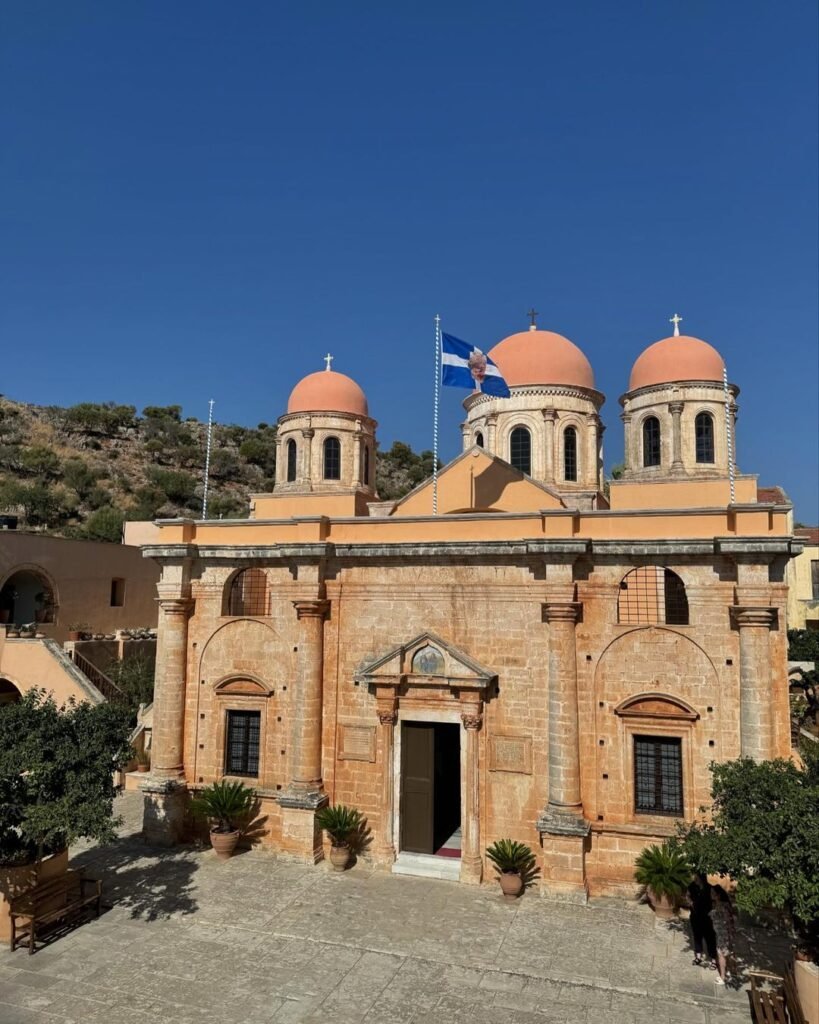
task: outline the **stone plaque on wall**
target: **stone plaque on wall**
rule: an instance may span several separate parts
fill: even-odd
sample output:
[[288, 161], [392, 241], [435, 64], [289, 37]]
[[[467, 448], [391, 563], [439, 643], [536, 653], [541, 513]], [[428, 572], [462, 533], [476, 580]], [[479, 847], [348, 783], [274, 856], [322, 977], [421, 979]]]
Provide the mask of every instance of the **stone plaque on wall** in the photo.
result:
[[340, 736], [338, 760], [354, 760], [370, 762], [376, 762], [376, 731], [375, 726], [343, 724], [340, 727]]
[[532, 774], [532, 740], [530, 736], [491, 735], [489, 739], [489, 771], [502, 771], [528, 774]]

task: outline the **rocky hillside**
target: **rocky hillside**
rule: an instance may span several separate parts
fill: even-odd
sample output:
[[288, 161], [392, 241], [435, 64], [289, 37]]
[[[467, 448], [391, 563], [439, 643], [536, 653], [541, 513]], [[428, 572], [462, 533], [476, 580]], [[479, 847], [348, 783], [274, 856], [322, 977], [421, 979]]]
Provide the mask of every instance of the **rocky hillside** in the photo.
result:
[[[139, 416], [134, 406], [84, 403], [67, 408], [38, 406], [16, 402], [0, 396], [0, 511], [20, 515], [24, 527], [75, 537], [119, 541], [123, 520], [201, 514], [202, 480], [207, 425], [193, 418], [181, 419], [181, 406], [146, 407]], [[218, 424], [214, 426], [208, 517], [245, 517], [250, 493], [271, 490], [275, 471], [275, 427], [261, 422], [256, 428]], [[379, 453], [377, 487], [382, 499], [401, 497], [432, 472], [432, 452], [414, 453], [409, 446], [396, 441], [389, 451]]]

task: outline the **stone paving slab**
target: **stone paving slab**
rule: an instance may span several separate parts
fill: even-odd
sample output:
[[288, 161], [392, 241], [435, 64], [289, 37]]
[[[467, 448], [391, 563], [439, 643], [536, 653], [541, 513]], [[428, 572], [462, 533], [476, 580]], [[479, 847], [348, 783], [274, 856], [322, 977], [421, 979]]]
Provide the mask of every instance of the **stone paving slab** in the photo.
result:
[[[111, 847], [73, 850], [72, 863], [102, 875], [110, 910], [29, 957], [24, 950], [0, 953], [0, 1024], [193, 1024], [208, 1019], [249, 1024], [323, 1024], [329, 1021], [375, 1024], [746, 1024], [750, 1019], [745, 991], [717, 988], [712, 972], [695, 968], [684, 923], [659, 923], [648, 907], [603, 899], [582, 907], [552, 902], [532, 893], [512, 905], [501, 900], [495, 889], [372, 872], [363, 864], [342, 875], [261, 852], [247, 852], [221, 864], [208, 849], [150, 850], [138, 836], [141, 794], [126, 794], [119, 803], [127, 819], [122, 838]], [[782, 939], [746, 928], [739, 950], [741, 960], [768, 969], [783, 966], [786, 950]]]

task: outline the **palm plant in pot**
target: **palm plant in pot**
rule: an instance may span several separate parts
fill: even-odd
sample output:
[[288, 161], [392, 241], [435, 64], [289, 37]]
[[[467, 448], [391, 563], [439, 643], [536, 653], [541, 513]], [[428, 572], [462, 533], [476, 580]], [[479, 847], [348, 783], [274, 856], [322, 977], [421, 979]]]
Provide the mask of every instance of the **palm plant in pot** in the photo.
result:
[[347, 807], [343, 805], [327, 805], [317, 813], [316, 820], [319, 827], [326, 832], [330, 840], [330, 861], [334, 870], [343, 872], [348, 866], [352, 856], [351, 841], [354, 835], [360, 831], [364, 820], [361, 814], [357, 809]]
[[646, 847], [636, 859], [635, 880], [645, 888], [650, 903], [659, 917], [668, 919], [674, 916], [693, 876], [692, 868], [684, 853], [676, 844], [666, 843], [661, 846], [656, 844]]
[[225, 860], [232, 856], [241, 834], [241, 827], [251, 813], [255, 799], [255, 791], [239, 781], [220, 780], [204, 788], [191, 802], [191, 812], [196, 817], [210, 822], [210, 841], [218, 859]]
[[486, 849], [486, 855], [496, 869], [504, 898], [511, 901], [519, 897], [524, 889], [526, 876], [534, 869], [535, 857], [530, 847], [525, 844], [506, 838], [498, 840]]

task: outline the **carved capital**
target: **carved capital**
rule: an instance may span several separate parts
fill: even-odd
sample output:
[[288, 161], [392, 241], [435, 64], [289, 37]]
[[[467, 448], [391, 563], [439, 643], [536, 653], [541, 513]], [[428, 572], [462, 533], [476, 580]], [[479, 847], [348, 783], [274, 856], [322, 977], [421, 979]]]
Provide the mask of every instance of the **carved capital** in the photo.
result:
[[329, 602], [325, 600], [301, 600], [292, 602], [297, 614], [298, 619], [313, 618], [323, 619], [329, 607]]
[[165, 598], [160, 598], [158, 603], [161, 613], [167, 617], [175, 617], [186, 618], [190, 613], [194, 604], [189, 598], [175, 598], [171, 599]]
[[397, 702], [393, 697], [376, 699], [376, 711], [381, 725], [394, 726], [397, 721]]
[[478, 714], [461, 714], [461, 720], [466, 730], [479, 730], [482, 725], [482, 715]]
[[739, 629], [748, 628], [771, 628], [775, 620], [776, 610], [769, 607], [745, 607], [731, 606], [731, 612], [734, 622]]
[[542, 413], [544, 420], [551, 421], [555, 421], [557, 417], [557, 411], [553, 408], [542, 408]]
[[674, 416], [679, 416], [682, 412], [685, 404], [681, 401], [676, 401], [669, 403], [668, 408], [669, 412]]
[[577, 622], [582, 605], [580, 602], [564, 602], [555, 601], [548, 602], [543, 605], [545, 619], [548, 623], [567, 622], [574, 624]]
[[391, 726], [391, 727], [395, 725], [397, 721], [397, 712], [394, 708], [393, 710], [385, 711], [379, 710], [378, 715], [379, 721], [381, 725]]
[[301, 430], [302, 436], [306, 439], [311, 439], [314, 437], [315, 433], [314, 429], [310, 428], [305, 428]]

